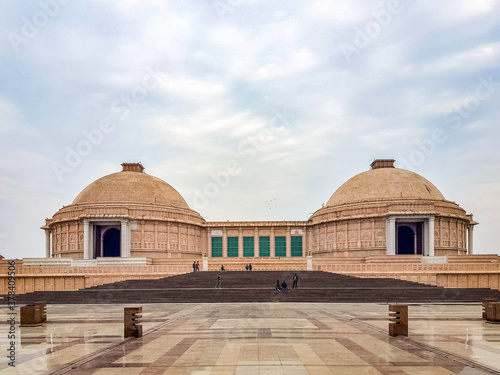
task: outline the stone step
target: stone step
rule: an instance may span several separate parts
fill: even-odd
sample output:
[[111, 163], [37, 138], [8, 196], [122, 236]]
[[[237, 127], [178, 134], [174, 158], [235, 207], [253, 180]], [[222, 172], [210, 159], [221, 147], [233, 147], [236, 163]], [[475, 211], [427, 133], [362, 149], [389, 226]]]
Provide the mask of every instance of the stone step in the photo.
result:
[[[77, 291], [53, 291], [35, 292], [17, 296], [17, 304], [44, 301], [51, 304], [82, 304], [125, 303], [129, 304], [148, 303], [201, 303], [228, 302], [321, 302], [354, 303], [413, 303], [450, 302], [479, 302], [483, 299], [500, 299], [500, 291], [488, 289], [445, 288], [388, 278], [367, 279], [318, 271], [235, 271], [221, 272], [222, 289], [214, 289], [218, 272], [209, 272], [195, 272], [157, 280], [130, 280], [102, 285]], [[296, 272], [299, 278], [299, 288], [295, 290], [277, 291], [274, 288], [276, 281], [286, 280], [290, 289], [292, 285], [292, 277]]]

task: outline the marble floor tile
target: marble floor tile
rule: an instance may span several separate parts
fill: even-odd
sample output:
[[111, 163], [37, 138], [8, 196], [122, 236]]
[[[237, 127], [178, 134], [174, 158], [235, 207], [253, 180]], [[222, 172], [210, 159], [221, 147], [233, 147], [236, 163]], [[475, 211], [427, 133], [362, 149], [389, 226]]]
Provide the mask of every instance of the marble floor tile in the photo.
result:
[[[6, 356], [0, 357], [0, 374], [57, 374], [62, 371], [71, 375], [140, 375], [187, 374], [191, 375], [292, 374], [309, 375], [340, 374], [388, 374], [393, 375], [420, 374], [500, 374], [500, 325], [487, 324], [481, 319], [482, 309], [480, 304], [426, 304], [409, 306], [409, 337], [388, 337], [388, 308], [387, 304], [239, 303], [231, 304], [143, 304], [143, 337], [139, 339], [123, 339], [123, 311], [124, 305], [48, 305], [48, 321], [41, 327], [16, 327], [15, 348], [16, 368], [9, 366]], [[9, 346], [7, 318], [7, 309], [0, 306], [0, 346], [5, 353]]]

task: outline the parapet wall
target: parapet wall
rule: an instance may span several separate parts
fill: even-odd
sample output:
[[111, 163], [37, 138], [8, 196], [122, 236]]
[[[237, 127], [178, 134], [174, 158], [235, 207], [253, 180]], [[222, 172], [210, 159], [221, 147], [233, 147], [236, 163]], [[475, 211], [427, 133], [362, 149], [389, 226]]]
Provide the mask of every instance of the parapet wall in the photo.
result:
[[[15, 260], [15, 284], [16, 294], [47, 290], [75, 290], [130, 279], [157, 279], [192, 272], [193, 261], [199, 261], [201, 271], [218, 271], [223, 264], [226, 270], [244, 270], [246, 264], [251, 263], [254, 271], [265, 270], [313, 270], [337, 273], [366, 278], [393, 278], [446, 287], [477, 288], [485, 288], [500, 289], [500, 257], [496, 255], [480, 255], [437, 257], [433, 259], [427, 257], [407, 255], [409, 256], [381, 256], [361, 258], [327, 258], [315, 259], [310, 257], [304, 258], [239, 258], [169, 259], [147, 259], [145, 265], [143, 258], [138, 265], [104, 265], [90, 266], [46, 265], [32, 266], [24, 265], [22, 260]], [[6, 295], [8, 291], [8, 276], [3, 276], [0, 280], [0, 295]], [[7, 275], [9, 260], [1, 260], [0, 265], [0, 274]]]

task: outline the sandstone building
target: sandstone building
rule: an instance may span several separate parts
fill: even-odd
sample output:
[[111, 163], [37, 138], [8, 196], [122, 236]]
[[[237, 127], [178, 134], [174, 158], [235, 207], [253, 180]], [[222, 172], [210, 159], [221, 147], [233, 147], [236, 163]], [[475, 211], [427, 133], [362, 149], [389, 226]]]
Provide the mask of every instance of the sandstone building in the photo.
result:
[[105, 176], [93, 182], [78, 195], [71, 204], [62, 208], [42, 227], [46, 232], [46, 258], [94, 259], [103, 258], [254, 258], [298, 258], [303, 257], [340, 259], [392, 255], [420, 255], [426, 257], [473, 254], [473, 228], [477, 223], [457, 204], [447, 200], [433, 184], [416, 173], [394, 167], [394, 160], [383, 159], [372, 162], [370, 170], [357, 174], [337, 189], [326, 204], [305, 221], [208, 222], [197, 212], [191, 209], [181, 195], [170, 184], [145, 173], [141, 163], [124, 163], [122, 171]]

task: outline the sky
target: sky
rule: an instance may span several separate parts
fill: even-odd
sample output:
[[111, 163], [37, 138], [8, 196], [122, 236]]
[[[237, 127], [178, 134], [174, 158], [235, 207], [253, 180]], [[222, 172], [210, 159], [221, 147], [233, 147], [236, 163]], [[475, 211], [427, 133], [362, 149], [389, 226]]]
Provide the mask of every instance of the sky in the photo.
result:
[[414, 171], [434, 183], [448, 200], [458, 203], [479, 222], [474, 231], [475, 253], [499, 253], [500, 139], [500, 0], [344, 1], [243, 0], [153, 1], [126, 0], [114, 1], [25, 0], [0, 3], [0, 254], [8, 258], [45, 257], [45, 236], [40, 227], [60, 208], [71, 203], [80, 191], [97, 178], [120, 171], [122, 162], [142, 162], [146, 172], [170, 183], [207, 221], [246, 220], [307, 220], [347, 179], [368, 169], [373, 159], [396, 158], [396, 166]]

